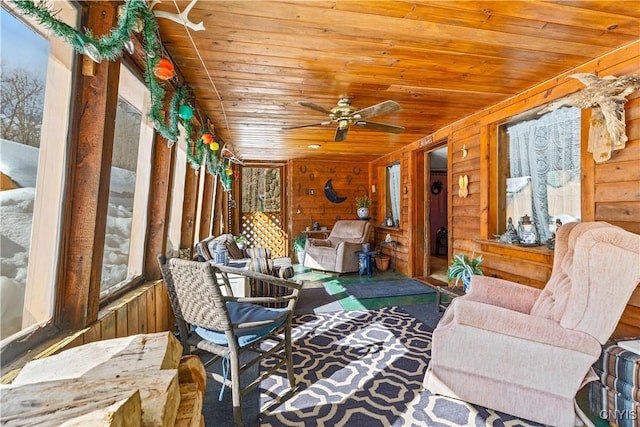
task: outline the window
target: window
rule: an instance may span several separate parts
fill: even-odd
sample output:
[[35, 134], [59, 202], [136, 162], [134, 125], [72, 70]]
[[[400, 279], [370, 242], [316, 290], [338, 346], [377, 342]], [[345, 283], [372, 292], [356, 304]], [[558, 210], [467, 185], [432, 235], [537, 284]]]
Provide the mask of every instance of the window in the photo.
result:
[[[34, 21], [13, 16], [8, 2], [3, 2], [0, 11], [0, 75], [1, 79], [0, 144], [0, 244], [1, 251], [0, 282], [0, 302], [2, 307], [0, 321], [0, 339], [7, 339], [14, 334], [34, 327], [49, 320], [52, 316], [60, 232], [69, 114], [71, 94], [71, 72], [74, 55], [71, 47], [59, 39], [45, 36], [48, 32]], [[57, 18], [73, 26], [77, 16], [75, 9], [65, 2], [56, 2]]]
[[146, 212], [149, 190], [150, 170], [153, 136], [153, 129], [146, 115], [141, 111], [147, 111], [150, 99], [147, 89], [123, 64], [120, 71], [119, 97], [116, 114], [114, 143], [112, 158], [106, 231], [101, 284], [101, 298], [120, 288], [142, 273], [144, 250], [144, 238], [146, 230]]
[[500, 176], [504, 177], [500, 194], [504, 194], [504, 210], [498, 220], [498, 227], [503, 233], [510, 217], [515, 226], [523, 215], [529, 215], [538, 232], [540, 243], [550, 239], [557, 219], [563, 223], [579, 221], [581, 213], [580, 192], [580, 146], [581, 109], [566, 107], [538, 117], [502, 125], [499, 131], [500, 139]]
[[170, 192], [171, 200], [168, 230], [168, 234], [167, 251], [169, 256], [178, 256], [181, 240], [182, 214], [186, 176], [188, 166], [186, 150], [187, 150], [186, 135], [184, 128], [179, 124], [180, 136], [176, 145], [174, 146], [175, 154], [173, 162], [173, 171], [172, 187]]
[[[400, 175], [400, 163], [395, 163], [386, 167], [386, 182], [388, 191], [386, 193], [386, 208], [385, 212], [387, 222], [390, 218], [394, 227], [399, 227], [400, 223], [401, 200], [400, 195], [401, 178]], [[385, 225], [391, 225], [386, 223], [385, 223]]]

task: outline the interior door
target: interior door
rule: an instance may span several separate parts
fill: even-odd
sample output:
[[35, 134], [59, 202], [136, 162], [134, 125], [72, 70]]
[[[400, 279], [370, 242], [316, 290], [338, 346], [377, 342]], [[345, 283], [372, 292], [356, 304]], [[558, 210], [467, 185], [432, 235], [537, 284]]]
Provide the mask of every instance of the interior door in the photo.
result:
[[262, 247], [271, 249], [272, 258], [280, 257], [289, 255], [284, 222], [285, 214], [283, 210], [285, 205], [282, 188], [284, 167], [260, 166], [242, 167], [241, 182], [241, 201], [240, 232], [245, 235], [248, 241], [248, 247]]
[[449, 243], [448, 204], [448, 150], [446, 144], [427, 153], [427, 160], [425, 164], [426, 185], [425, 190], [426, 209], [425, 236], [428, 236], [426, 247], [428, 251], [425, 257], [427, 276], [441, 281], [446, 282], [446, 272], [448, 263]]

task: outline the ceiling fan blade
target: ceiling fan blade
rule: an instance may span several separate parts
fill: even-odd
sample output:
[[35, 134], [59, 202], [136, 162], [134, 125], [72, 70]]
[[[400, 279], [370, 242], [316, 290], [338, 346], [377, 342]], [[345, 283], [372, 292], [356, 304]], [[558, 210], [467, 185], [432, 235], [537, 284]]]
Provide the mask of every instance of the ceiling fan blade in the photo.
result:
[[306, 101], [299, 101], [298, 104], [317, 111], [330, 116], [331, 112], [330, 111], [314, 103]]
[[324, 121], [324, 122], [309, 124], [300, 125], [290, 126], [283, 127], [283, 129], [293, 129], [309, 127], [318, 126], [323, 126], [328, 125], [332, 123], [331, 121]]
[[351, 115], [359, 119], [365, 119], [397, 111], [401, 109], [401, 105], [396, 102], [391, 100], [388, 100], [357, 111]]
[[334, 138], [334, 142], [340, 142], [345, 140], [346, 139], [349, 127], [348, 126], [343, 128], [338, 127], [336, 130], [336, 133]]
[[355, 124], [356, 126], [377, 131], [380, 131], [392, 133], [400, 133], [404, 132], [405, 128], [401, 126], [392, 125], [373, 122], [363, 121], [356, 121]]

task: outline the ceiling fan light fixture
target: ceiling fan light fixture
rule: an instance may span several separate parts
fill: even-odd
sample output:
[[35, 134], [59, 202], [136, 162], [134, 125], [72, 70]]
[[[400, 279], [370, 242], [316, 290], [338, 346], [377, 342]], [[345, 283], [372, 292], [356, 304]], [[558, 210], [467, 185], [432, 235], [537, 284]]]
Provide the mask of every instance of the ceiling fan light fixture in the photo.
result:
[[402, 108], [396, 101], [389, 100], [361, 109], [357, 109], [351, 105], [351, 99], [343, 97], [338, 100], [338, 105], [329, 110], [308, 101], [298, 101], [299, 105], [309, 108], [327, 115], [329, 120], [325, 122], [284, 127], [283, 129], [292, 129], [335, 124], [336, 130], [334, 142], [340, 142], [346, 139], [351, 124], [371, 130], [392, 133], [400, 133], [404, 131], [405, 127], [368, 121], [368, 119], [379, 115], [394, 113]]

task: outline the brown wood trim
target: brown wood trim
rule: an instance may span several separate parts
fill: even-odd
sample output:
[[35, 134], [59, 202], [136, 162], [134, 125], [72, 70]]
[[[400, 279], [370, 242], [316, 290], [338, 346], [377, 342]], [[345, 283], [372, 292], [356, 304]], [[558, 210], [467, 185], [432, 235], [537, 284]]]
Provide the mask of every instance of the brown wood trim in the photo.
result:
[[582, 109], [581, 120], [581, 151], [580, 155], [581, 165], [581, 222], [594, 221], [596, 208], [595, 203], [595, 193], [596, 189], [595, 176], [595, 163], [592, 153], [588, 152], [588, 145], [591, 113], [591, 109]]
[[490, 234], [491, 212], [491, 201], [496, 199], [495, 191], [497, 191], [492, 175], [490, 167], [491, 163], [491, 155], [494, 151], [492, 149], [494, 145], [492, 142], [495, 137], [495, 132], [491, 132], [489, 126], [482, 126], [480, 129], [480, 204], [480, 236], [483, 238], [488, 238]]
[[182, 218], [180, 244], [180, 248], [187, 248], [192, 249], [194, 244], [195, 228], [195, 223], [197, 204], [199, 174], [196, 172], [188, 165], [185, 172], [184, 194], [182, 210]]
[[144, 275], [147, 280], [160, 279], [162, 275], [157, 260], [157, 255], [165, 251], [168, 228], [168, 221], [171, 198], [169, 192], [171, 184], [172, 154], [174, 150], [168, 146], [167, 140], [157, 133], [154, 138], [149, 195], [147, 214], [147, 224], [144, 261]]
[[554, 251], [543, 245], [532, 247], [525, 247], [515, 244], [510, 244], [504, 243], [494, 240], [489, 240], [480, 239], [476, 240], [479, 244], [483, 253], [491, 253], [505, 255], [525, 259], [529, 262], [534, 262], [550, 266], [552, 264], [553, 260]]
[[[71, 125], [72, 135], [70, 144], [69, 197], [70, 202], [65, 208], [63, 231], [66, 238], [63, 244], [54, 323], [62, 329], [80, 329], [96, 319], [98, 314], [102, 261], [104, 246], [113, 144], [115, 115], [117, 105], [120, 62], [116, 60], [96, 64], [94, 77], [80, 76], [74, 91], [73, 121]], [[89, 4], [83, 19], [84, 26], [92, 30], [96, 36], [108, 33], [117, 21], [116, 5], [112, 3]]]
[[213, 200], [214, 186], [215, 183], [219, 189], [222, 186], [214, 180], [218, 180], [219, 178], [207, 172], [205, 172], [204, 188], [202, 202], [199, 232], [199, 240], [206, 238], [212, 234], [212, 221], [214, 198]]

